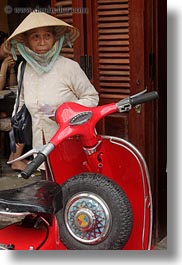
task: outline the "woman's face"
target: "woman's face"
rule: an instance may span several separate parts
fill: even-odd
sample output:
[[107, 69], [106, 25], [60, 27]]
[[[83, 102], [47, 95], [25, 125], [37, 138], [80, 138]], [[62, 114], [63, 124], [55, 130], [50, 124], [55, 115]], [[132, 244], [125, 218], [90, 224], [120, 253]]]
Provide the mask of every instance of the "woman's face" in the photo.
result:
[[53, 31], [54, 30], [50, 27], [42, 27], [40, 28], [33, 29], [29, 31], [28, 31], [26, 35], [27, 39], [27, 46], [33, 51], [39, 54], [43, 54], [49, 51], [53, 46], [55, 42], [55, 37]]

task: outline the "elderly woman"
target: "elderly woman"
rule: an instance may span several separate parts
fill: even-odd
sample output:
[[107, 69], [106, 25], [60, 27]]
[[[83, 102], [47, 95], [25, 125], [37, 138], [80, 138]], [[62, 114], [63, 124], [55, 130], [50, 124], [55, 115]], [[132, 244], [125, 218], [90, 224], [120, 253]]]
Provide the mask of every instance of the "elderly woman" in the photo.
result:
[[43, 143], [47, 143], [57, 130], [57, 123], [49, 118], [49, 114], [55, 111], [58, 106], [67, 101], [71, 101], [88, 106], [96, 106], [98, 103], [98, 94], [77, 62], [66, 58], [60, 55], [61, 48], [68, 43], [75, 41], [79, 34], [77, 29], [66, 23], [45, 13], [35, 13], [31, 12], [24, 20], [9, 38], [8, 41], [11, 47], [11, 52], [16, 60], [16, 51], [18, 51], [27, 62], [24, 74], [20, 100], [20, 108], [25, 103], [32, 117], [33, 143], [33, 147], [36, 148], [40, 147]]

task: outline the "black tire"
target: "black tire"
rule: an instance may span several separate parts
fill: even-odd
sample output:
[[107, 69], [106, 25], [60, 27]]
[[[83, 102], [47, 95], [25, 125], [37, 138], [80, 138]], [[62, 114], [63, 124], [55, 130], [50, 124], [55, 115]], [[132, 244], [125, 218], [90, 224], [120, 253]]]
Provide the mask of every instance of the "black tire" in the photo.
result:
[[[63, 186], [63, 204], [64, 206], [62, 210], [58, 212], [57, 217], [61, 241], [63, 242], [68, 249], [87, 250], [105, 250], [109, 249], [111, 250], [122, 249], [128, 240], [132, 229], [133, 219], [132, 210], [128, 199], [126, 195], [117, 184], [102, 175], [93, 173], [82, 173], [68, 180]], [[88, 221], [81, 223], [86, 223], [87, 226], [79, 226], [81, 216]], [[79, 219], [75, 219], [77, 215]], [[91, 197], [91, 203], [89, 202]], [[99, 227], [100, 224], [101, 230]]]

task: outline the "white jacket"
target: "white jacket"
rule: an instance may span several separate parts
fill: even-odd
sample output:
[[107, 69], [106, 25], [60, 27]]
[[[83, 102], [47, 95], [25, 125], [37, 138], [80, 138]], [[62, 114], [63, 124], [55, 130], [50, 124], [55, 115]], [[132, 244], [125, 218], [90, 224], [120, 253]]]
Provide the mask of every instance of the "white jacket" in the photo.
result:
[[53, 67], [49, 72], [42, 75], [38, 75], [32, 67], [27, 63], [24, 74], [21, 92], [20, 103], [19, 108], [25, 103], [32, 117], [32, 123], [33, 139], [32, 144], [35, 149], [43, 145], [43, 134], [45, 139], [46, 143], [50, 140], [57, 130], [58, 126], [55, 121], [52, 121], [46, 114], [43, 110], [45, 105], [51, 108], [56, 109], [60, 105], [65, 102], [73, 101], [86, 106], [96, 106], [99, 100], [98, 93], [90, 82], [78, 63], [70, 59], [64, 58], [66, 57], [59, 56]]

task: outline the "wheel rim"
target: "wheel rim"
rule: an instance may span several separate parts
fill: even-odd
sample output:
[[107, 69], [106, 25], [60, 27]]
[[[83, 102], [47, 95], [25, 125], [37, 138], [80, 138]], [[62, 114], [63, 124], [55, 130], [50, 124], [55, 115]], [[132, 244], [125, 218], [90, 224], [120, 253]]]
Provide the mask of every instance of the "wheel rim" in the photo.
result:
[[71, 198], [68, 202], [65, 209], [65, 221], [67, 228], [72, 236], [80, 242], [87, 244], [95, 244], [104, 240], [108, 234], [112, 224], [112, 220], [111, 215], [109, 208], [103, 199], [97, 195], [92, 193], [78, 193]]

